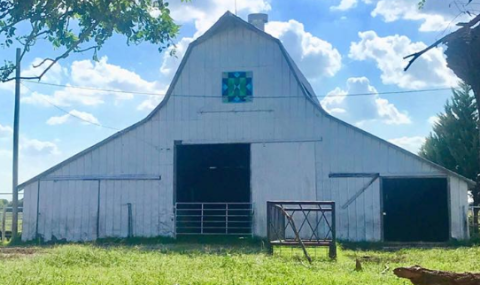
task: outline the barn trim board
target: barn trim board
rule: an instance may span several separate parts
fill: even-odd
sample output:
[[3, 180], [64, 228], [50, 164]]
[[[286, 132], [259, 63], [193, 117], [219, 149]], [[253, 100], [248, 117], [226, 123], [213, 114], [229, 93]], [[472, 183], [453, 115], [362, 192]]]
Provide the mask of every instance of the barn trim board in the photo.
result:
[[[215, 145], [250, 144], [250, 194], [254, 209], [253, 226], [255, 236], [266, 236], [266, 200], [318, 200], [335, 201], [338, 206], [336, 218], [339, 239], [355, 241], [378, 241], [383, 239], [382, 202], [382, 177], [447, 177], [449, 182], [450, 238], [461, 239], [469, 237], [464, 224], [468, 189], [474, 186], [474, 182], [334, 117], [323, 110], [312, 88], [279, 40], [228, 12], [209, 30], [190, 44], [164, 99], [146, 118], [66, 160], [18, 186], [25, 192], [25, 232], [22, 238], [26, 240], [41, 236], [46, 239], [89, 240], [106, 237], [127, 237], [131, 230], [134, 237], [175, 236], [174, 208], [177, 197], [177, 146], [182, 145]], [[245, 103], [228, 103], [222, 97], [222, 72], [240, 71], [253, 77], [253, 99]]]

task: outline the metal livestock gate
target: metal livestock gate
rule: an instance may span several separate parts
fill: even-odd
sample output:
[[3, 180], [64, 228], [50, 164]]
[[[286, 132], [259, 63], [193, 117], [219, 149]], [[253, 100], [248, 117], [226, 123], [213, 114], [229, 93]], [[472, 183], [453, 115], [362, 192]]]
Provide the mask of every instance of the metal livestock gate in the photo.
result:
[[306, 247], [328, 247], [330, 259], [336, 258], [336, 240], [335, 217], [335, 202], [315, 201], [267, 201], [267, 233], [271, 251], [273, 254], [273, 247], [276, 246], [302, 247], [305, 255], [311, 263], [311, 260], [308, 254]]
[[179, 202], [175, 204], [175, 235], [226, 235], [249, 236], [253, 236], [252, 226], [253, 208], [251, 203], [181, 203]]

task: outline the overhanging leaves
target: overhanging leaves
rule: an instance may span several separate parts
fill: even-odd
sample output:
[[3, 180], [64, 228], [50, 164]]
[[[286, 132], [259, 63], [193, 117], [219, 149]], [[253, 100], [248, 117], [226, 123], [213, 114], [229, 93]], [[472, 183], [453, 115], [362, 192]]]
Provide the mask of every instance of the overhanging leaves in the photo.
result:
[[[0, 48], [8, 49], [16, 42], [22, 46], [21, 59], [40, 40], [50, 42], [59, 52], [54, 58], [46, 58], [41, 65], [45, 67], [39, 76], [29, 77], [24, 79], [41, 79], [46, 72], [57, 62], [73, 53], [92, 51], [92, 56], [95, 60], [97, 51], [115, 34], [125, 36], [127, 44], [136, 44], [147, 42], [157, 45], [160, 52], [174, 44], [172, 40], [177, 35], [179, 28], [172, 20], [167, 2], [160, 0], [52, 0], [45, 1], [39, 0], [0, 0]], [[7, 81], [12, 80], [11, 75], [15, 68], [14, 62], [6, 60], [0, 70], [0, 81]], [[21, 25], [22, 34], [18, 32]], [[24, 27], [28, 27], [24, 33]]]

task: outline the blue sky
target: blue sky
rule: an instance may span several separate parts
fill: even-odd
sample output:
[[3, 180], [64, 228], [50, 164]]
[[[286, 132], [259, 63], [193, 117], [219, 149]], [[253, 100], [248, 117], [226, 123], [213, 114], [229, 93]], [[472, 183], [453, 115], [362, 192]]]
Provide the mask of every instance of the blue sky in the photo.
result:
[[[280, 39], [312, 84], [324, 108], [332, 114], [409, 150], [415, 152], [429, 133], [436, 114], [440, 111], [452, 92], [443, 91], [348, 98], [348, 94], [372, 92], [398, 91], [453, 87], [459, 79], [447, 68], [441, 47], [433, 50], [419, 60], [407, 74], [402, 69], [407, 63], [402, 57], [425, 47], [452, 29], [451, 23], [459, 13], [458, 7], [449, 7], [448, 1], [429, 1], [424, 10], [417, 10], [417, 0], [237, 0], [238, 15], [245, 19], [251, 12], [267, 12], [270, 20], [265, 30]], [[163, 97], [112, 93], [48, 86], [25, 82], [22, 86], [20, 182], [31, 177], [121, 129], [134, 123], [146, 116]], [[194, 0], [189, 5], [176, 0], [170, 1], [174, 19], [183, 26], [177, 40], [177, 59], [158, 52], [154, 45], [127, 46], [123, 38], [115, 36], [99, 52], [100, 62], [91, 62], [92, 53], [75, 54], [49, 71], [43, 82], [164, 94], [188, 44], [206, 30], [227, 10], [235, 11], [235, 0]], [[0, 192], [10, 192], [13, 107], [13, 84], [0, 84]], [[46, 43], [39, 43], [23, 62], [23, 74], [37, 74], [38, 70], [31, 67], [32, 63], [55, 52]], [[0, 60], [14, 59], [14, 49], [1, 51]], [[75, 117], [108, 127], [101, 127], [83, 122]], [[63, 112], [49, 103], [55, 104], [71, 114]]]

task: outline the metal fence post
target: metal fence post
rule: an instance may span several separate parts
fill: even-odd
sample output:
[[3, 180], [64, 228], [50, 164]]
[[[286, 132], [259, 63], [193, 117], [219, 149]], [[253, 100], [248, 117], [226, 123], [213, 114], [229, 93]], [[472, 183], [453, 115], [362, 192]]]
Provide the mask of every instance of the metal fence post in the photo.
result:
[[174, 228], [174, 232], [173, 232], [175, 240], [177, 237], [177, 214], [178, 208], [177, 210], [178, 204], [179, 203], [175, 203], [174, 205], [173, 214]]
[[2, 242], [5, 242], [6, 236], [6, 214], [7, 208], [6, 205], [3, 209], [2, 214], [2, 232], [1, 239], [2, 237]]
[[336, 245], [336, 216], [335, 212], [336, 212], [335, 206], [335, 202], [331, 202], [331, 217], [332, 221], [331, 225], [332, 239], [329, 250], [329, 257], [333, 259], [335, 259], [337, 256]]
[[268, 252], [269, 254], [273, 254], [273, 245], [271, 244], [272, 238], [272, 223], [271, 218], [272, 220], [272, 215], [271, 202], [267, 201], [267, 234], [268, 248]]
[[204, 217], [204, 203], [202, 203], [201, 206], [201, 234], [203, 234]]
[[128, 238], [132, 238], [133, 236], [133, 224], [132, 209], [132, 205], [131, 203], [127, 203], [128, 211]]
[[226, 229], [225, 233], [228, 234], [228, 213], [229, 209], [228, 208], [228, 204], [226, 204], [226, 217], [225, 215], [226, 220], [226, 224], [225, 231]]

